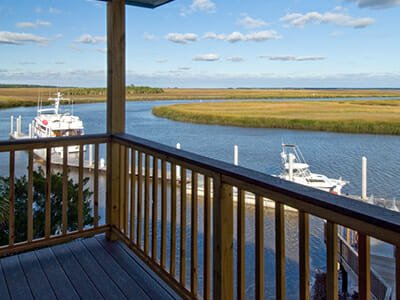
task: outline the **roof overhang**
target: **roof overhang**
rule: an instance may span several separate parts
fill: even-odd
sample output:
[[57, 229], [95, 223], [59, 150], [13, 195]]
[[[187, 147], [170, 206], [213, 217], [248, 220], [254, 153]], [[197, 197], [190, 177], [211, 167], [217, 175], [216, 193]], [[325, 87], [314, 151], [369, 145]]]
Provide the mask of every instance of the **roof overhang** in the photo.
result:
[[[159, 6], [163, 5], [169, 2], [174, 1], [172, 0], [126, 0], [126, 5], [138, 6], [140, 7], [151, 8], [155, 8]], [[99, 1], [104, 1], [108, 2], [108, 0], [101, 0]]]

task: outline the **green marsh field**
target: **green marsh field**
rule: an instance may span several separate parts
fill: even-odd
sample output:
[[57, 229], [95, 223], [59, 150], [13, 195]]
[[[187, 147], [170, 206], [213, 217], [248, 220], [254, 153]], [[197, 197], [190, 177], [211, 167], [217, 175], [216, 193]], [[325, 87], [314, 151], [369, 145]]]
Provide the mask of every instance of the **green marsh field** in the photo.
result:
[[153, 115], [179, 121], [197, 123], [263, 128], [274, 128], [338, 132], [349, 133], [359, 133], [382, 134], [400, 135], [400, 100], [358, 100], [354, 101], [292, 101], [272, 102], [262, 101], [197, 103], [193, 104], [179, 104], [167, 106], [158, 106], [153, 109]]

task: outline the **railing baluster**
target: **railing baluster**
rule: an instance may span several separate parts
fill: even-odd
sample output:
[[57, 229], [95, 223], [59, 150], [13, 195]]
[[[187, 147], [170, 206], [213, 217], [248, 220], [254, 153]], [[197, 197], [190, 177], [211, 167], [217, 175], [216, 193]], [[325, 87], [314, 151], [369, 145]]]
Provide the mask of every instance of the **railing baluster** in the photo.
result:
[[120, 180], [124, 180], [123, 188], [124, 186], [124, 188], [122, 192], [123, 205], [124, 221], [123, 226], [124, 224], [124, 232], [125, 236], [128, 236], [129, 220], [129, 199], [128, 201], [129, 195], [129, 165], [128, 146], [127, 148], [126, 146], [122, 148], [124, 149], [123, 156], [123, 164], [121, 167], [124, 171], [124, 175], [122, 179]]
[[171, 167], [171, 233], [170, 256], [170, 275], [175, 278], [176, 268], [176, 203], [177, 193], [176, 188], [177, 188], [176, 184], [177, 180], [176, 175], [176, 164], [172, 162]]
[[125, 210], [125, 203], [124, 199], [125, 195], [124, 190], [125, 192], [125, 171], [124, 173], [125, 167], [125, 155], [124, 157], [125, 149], [126, 148], [124, 145], [120, 145], [119, 150], [119, 209], [119, 220], [120, 228], [119, 228], [122, 232], [126, 233]]
[[326, 224], [326, 237], [327, 259], [327, 278], [326, 276], [327, 284], [327, 300], [338, 300], [338, 273], [337, 269], [338, 255], [338, 239], [337, 235], [338, 231], [337, 228], [337, 224], [332, 223], [329, 220]]
[[[45, 211], [45, 239], [50, 238], [51, 232], [51, 148], [49, 147], [47, 148], [46, 149], [46, 190]], [[78, 213], [78, 218], [79, 216], [79, 211]]]
[[255, 252], [256, 258], [256, 299], [260, 300], [264, 298], [264, 209], [263, 202], [264, 202], [262, 197], [256, 194], [256, 213], [255, 211], [256, 217], [256, 235], [255, 239], [256, 247], [256, 254]]
[[99, 214], [99, 207], [98, 203], [99, 199], [99, 144], [95, 143], [94, 160], [94, 206], [93, 204], [94, 210], [94, 226], [98, 228]]
[[11, 150], [13, 151], [10, 151], [9, 160], [9, 173], [10, 179], [9, 190], [10, 188], [9, 197], [9, 246], [10, 246], [14, 245], [15, 239], [15, 183], [15, 151]]
[[142, 165], [143, 167], [142, 158], [142, 152], [138, 152], [138, 177], [137, 198], [137, 237], [136, 235], [137, 240], [137, 244], [139, 248], [141, 248], [142, 240], [142, 200], [143, 194], [142, 192], [143, 184]]
[[371, 299], [371, 280], [370, 257], [370, 241], [369, 237], [362, 233], [358, 231], [358, 268], [359, 266], [358, 276], [359, 299]]
[[216, 176], [213, 181], [214, 185], [213, 212], [213, 234], [214, 238], [213, 249], [213, 258], [214, 262], [213, 267], [213, 299], [233, 299], [233, 217], [233, 203], [232, 186], [223, 183], [220, 176]]
[[276, 298], [284, 300], [285, 298], [285, 228], [284, 211], [284, 207], [281, 203], [275, 202], [275, 235], [276, 239], [275, 243], [276, 247]]
[[211, 253], [210, 249], [211, 243], [211, 237], [210, 226], [211, 214], [210, 183], [210, 179], [206, 174], [204, 177], [204, 272], [203, 278], [204, 286], [204, 294], [203, 296], [206, 300], [210, 298], [211, 265], [210, 263]]
[[246, 210], [245, 203], [245, 192], [242, 188], [238, 188], [237, 201], [238, 199], [237, 214], [237, 298], [240, 300], [245, 300], [245, 208]]
[[31, 242], [33, 239], [33, 150], [29, 150], [28, 159], [28, 200], [27, 215], [27, 225], [28, 229], [27, 236], [28, 242]]
[[197, 295], [197, 287], [198, 283], [197, 280], [198, 257], [197, 252], [197, 244], [198, 240], [197, 236], [198, 226], [198, 174], [192, 170], [191, 190], [192, 188], [191, 199], [191, 291], [193, 295]]
[[63, 149], [63, 166], [62, 189], [63, 193], [62, 198], [62, 231], [63, 235], [67, 235], [68, 223], [68, 146], [64, 146]]
[[84, 224], [83, 217], [83, 180], [84, 160], [84, 146], [82, 143], [79, 147], [79, 175], [78, 183], [79, 181], [78, 198], [78, 207], [77, 205], [78, 211], [78, 229], [79, 231], [83, 230], [83, 222]]
[[397, 300], [400, 300], [400, 246], [397, 246], [395, 249], [395, 266], [396, 264], [395, 271], [395, 283], [396, 289], [395, 291]]
[[152, 205], [152, 258], [155, 262], [157, 259], [157, 238], [158, 216], [158, 188], [159, 184], [158, 171], [158, 159], [155, 155], [153, 158], [153, 187], [152, 196], [153, 200]]
[[162, 173], [161, 177], [162, 181], [161, 192], [161, 227], [161, 258], [160, 263], [162, 268], [165, 269], [166, 264], [167, 240], [167, 162], [164, 160], [162, 160]]
[[181, 202], [181, 210], [180, 231], [181, 235], [180, 240], [180, 284], [185, 287], [186, 283], [186, 215], [187, 211], [186, 204], [187, 199], [186, 182], [186, 169], [181, 166], [181, 188], [180, 192]]
[[150, 158], [148, 154], [146, 154], [145, 157], [145, 183], [144, 187], [145, 187], [144, 191], [145, 195], [144, 199], [145, 203], [144, 208], [144, 251], [147, 255], [149, 251], [149, 222], [150, 200], [150, 185], [149, 187], [150, 179]]
[[136, 192], [135, 194], [136, 188], [136, 152], [134, 148], [131, 148], [131, 176], [130, 189], [131, 187], [130, 199], [131, 203], [130, 204], [130, 239], [133, 243], [134, 239], [135, 228], [135, 224], [136, 200], [135, 202], [136, 196]]
[[309, 215], [303, 211], [299, 211], [299, 258], [300, 288], [299, 286], [300, 294], [300, 300], [306, 300], [310, 299], [309, 282], [309, 222]]

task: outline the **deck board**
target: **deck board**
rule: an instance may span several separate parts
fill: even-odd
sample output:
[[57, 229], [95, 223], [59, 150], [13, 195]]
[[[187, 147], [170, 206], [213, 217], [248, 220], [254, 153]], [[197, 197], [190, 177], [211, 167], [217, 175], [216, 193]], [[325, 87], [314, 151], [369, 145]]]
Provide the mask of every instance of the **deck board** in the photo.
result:
[[77, 240], [64, 244], [11, 256], [0, 258], [0, 300], [15, 299], [111, 299], [182, 299], [152, 271], [124, 244], [120, 241], [112, 242], [106, 239], [104, 235], [99, 235], [91, 238]]
[[19, 255], [20, 263], [26, 278], [29, 284], [32, 293], [35, 299], [56, 299], [56, 295], [51, 287], [49, 282], [34, 252], [29, 252]]
[[[129, 275], [106, 251], [95, 239], [88, 239], [83, 241], [83, 243], [98, 263], [109, 276], [116, 284], [123, 293], [128, 299], [136, 298], [145, 300], [150, 298], [143, 290], [141, 286], [129, 276]], [[118, 273], [121, 276], [113, 276]]]
[[10, 294], [9, 296], [8, 288], [3, 271], [2, 265], [0, 262], [0, 299], [2, 299], [6, 300], [10, 299]]
[[147, 270], [137, 263], [137, 261], [124, 250], [122, 244], [120, 243], [116, 246], [112, 245], [106, 240], [104, 236], [100, 236], [96, 239], [102, 246], [129, 275], [134, 280], [139, 283], [149, 296], [152, 299], [174, 299], [173, 292], [172, 295], [166, 287], [154, 279], [154, 275], [149, 274], [149, 270]]
[[[103, 269], [96, 261], [84, 245], [80, 241], [68, 243], [68, 246], [71, 250], [78, 261], [103, 297], [107, 299], [126, 299], [125, 296], [114, 282]], [[119, 274], [115, 274], [116, 277]]]
[[33, 297], [30, 288], [26, 279], [23, 271], [19, 262], [18, 256], [11, 256], [3, 259], [1, 261], [6, 282], [8, 286], [8, 290], [12, 299], [33, 299]]
[[46, 275], [57, 297], [63, 299], [79, 299], [78, 295], [64, 271], [58, 262], [50, 248], [46, 248], [35, 251], [35, 252]]
[[75, 289], [79, 295], [83, 299], [104, 299], [104, 298], [97, 289], [86, 273], [75, 258], [68, 247], [65, 245], [58, 245], [51, 248], [56, 257], [70, 280]]

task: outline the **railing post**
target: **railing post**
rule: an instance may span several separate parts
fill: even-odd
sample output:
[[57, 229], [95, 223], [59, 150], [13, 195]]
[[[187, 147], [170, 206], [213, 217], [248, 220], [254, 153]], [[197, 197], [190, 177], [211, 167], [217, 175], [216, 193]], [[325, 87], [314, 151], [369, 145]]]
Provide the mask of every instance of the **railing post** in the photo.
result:
[[213, 184], [214, 191], [213, 196], [213, 233], [214, 237], [213, 250], [213, 299], [233, 299], [233, 217], [233, 207], [232, 186], [223, 183], [220, 176], [214, 177]]
[[[110, 135], [118, 133], [124, 133], [125, 129], [125, 0], [109, 0], [107, 4], [107, 36], [108, 54], [107, 58], [108, 62], [107, 79], [107, 133]], [[115, 143], [111, 140], [107, 147], [107, 188], [106, 211], [106, 223], [119, 229], [120, 204], [119, 202], [121, 194], [119, 189], [121, 180], [119, 171], [120, 167], [120, 156], [119, 145]], [[106, 235], [110, 239], [117, 239], [111, 232]]]

